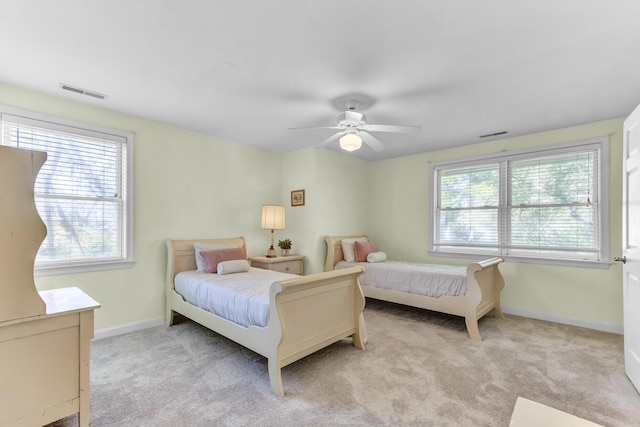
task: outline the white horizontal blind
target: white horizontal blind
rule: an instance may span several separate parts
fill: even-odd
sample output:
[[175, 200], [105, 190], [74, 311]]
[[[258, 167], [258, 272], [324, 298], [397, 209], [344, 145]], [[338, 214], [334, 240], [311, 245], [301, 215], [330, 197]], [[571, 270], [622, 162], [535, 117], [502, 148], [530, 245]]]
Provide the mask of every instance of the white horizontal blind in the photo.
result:
[[509, 254], [544, 254], [559, 258], [574, 258], [597, 259], [599, 250], [599, 239], [598, 160], [598, 151], [587, 151], [508, 163], [512, 198], [509, 208], [509, 215], [511, 231], [510, 235]]
[[433, 166], [434, 198], [432, 251], [437, 252], [479, 254], [495, 254], [518, 257], [580, 261], [601, 261], [603, 256], [603, 242], [601, 230], [601, 144], [576, 144], [566, 147], [526, 152]]
[[127, 141], [124, 137], [61, 125], [8, 114], [2, 114], [2, 144], [20, 148], [47, 152], [47, 159], [38, 175], [35, 186], [35, 202], [40, 215], [47, 227], [47, 237], [41, 246], [36, 259], [36, 267], [123, 260], [127, 258], [126, 229], [127, 221], [126, 188]]
[[489, 246], [495, 247], [498, 243], [499, 175], [499, 164], [438, 171], [436, 180], [438, 197], [436, 245], [444, 245], [452, 247]]

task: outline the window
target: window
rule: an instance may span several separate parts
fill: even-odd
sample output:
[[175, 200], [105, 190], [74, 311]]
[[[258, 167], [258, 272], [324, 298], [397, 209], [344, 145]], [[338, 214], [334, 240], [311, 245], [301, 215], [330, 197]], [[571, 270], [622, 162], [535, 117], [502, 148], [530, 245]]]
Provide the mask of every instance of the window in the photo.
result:
[[530, 150], [453, 162], [441, 162], [431, 166], [433, 185], [432, 237], [430, 245], [434, 254], [497, 255], [525, 260], [553, 261], [563, 264], [608, 262], [608, 237], [603, 226], [608, 208], [608, 201], [604, 189], [608, 188], [606, 168], [608, 161], [608, 142], [605, 137], [597, 140], [583, 141], [544, 149]]
[[55, 274], [127, 267], [132, 264], [133, 235], [132, 230], [132, 154], [133, 134], [125, 132], [102, 128], [0, 106], [2, 129], [1, 144], [24, 149], [45, 151], [48, 157], [37, 177], [34, 189], [36, 207], [47, 228], [47, 235], [40, 248], [35, 261], [35, 269], [37, 274]]

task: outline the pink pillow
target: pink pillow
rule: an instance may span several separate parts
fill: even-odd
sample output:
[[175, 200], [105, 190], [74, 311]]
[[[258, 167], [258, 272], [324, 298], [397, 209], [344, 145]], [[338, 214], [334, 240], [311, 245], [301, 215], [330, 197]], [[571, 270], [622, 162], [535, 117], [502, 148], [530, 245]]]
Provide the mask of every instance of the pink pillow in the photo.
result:
[[224, 261], [235, 260], [240, 260], [244, 259], [244, 254], [242, 248], [227, 248], [225, 249], [214, 250], [208, 251], [202, 251], [201, 255], [205, 264], [207, 274], [208, 273], [217, 273], [217, 268], [219, 263]]
[[354, 242], [355, 256], [355, 262], [366, 262], [368, 254], [374, 252], [378, 251], [376, 244], [372, 242], [362, 242], [357, 241]]

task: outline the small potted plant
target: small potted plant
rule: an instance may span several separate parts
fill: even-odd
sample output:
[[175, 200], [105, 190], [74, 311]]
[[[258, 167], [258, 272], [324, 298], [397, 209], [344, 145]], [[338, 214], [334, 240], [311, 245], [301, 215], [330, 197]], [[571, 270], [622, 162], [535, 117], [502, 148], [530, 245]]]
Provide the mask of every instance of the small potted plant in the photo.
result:
[[278, 247], [280, 247], [281, 251], [281, 256], [288, 256], [290, 253], [290, 249], [291, 251], [292, 244], [291, 240], [287, 238], [288, 239], [280, 240], [278, 242]]

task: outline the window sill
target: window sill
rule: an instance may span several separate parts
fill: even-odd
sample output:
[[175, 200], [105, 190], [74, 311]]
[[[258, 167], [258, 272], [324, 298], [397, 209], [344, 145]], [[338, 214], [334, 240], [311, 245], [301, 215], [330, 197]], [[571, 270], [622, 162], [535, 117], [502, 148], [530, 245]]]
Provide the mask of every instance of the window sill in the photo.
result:
[[70, 274], [91, 272], [122, 269], [132, 268], [135, 262], [131, 259], [126, 261], [103, 262], [93, 263], [87, 263], [72, 265], [37, 267], [34, 268], [34, 277], [44, 276]]
[[484, 253], [471, 254], [451, 252], [428, 252], [430, 256], [438, 257], [461, 258], [478, 260], [498, 256], [503, 257], [506, 261], [511, 262], [537, 264], [550, 265], [554, 265], [570, 267], [590, 268], [603, 269], [608, 269], [612, 263], [611, 261], [576, 260], [539, 258], [511, 256], [505, 256], [497, 254]]

